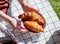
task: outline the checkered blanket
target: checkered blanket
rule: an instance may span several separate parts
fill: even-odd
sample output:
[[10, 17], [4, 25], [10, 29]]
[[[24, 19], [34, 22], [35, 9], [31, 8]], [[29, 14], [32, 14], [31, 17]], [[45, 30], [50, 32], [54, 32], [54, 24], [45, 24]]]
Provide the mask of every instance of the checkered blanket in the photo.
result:
[[[14, 32], [16, 31], [11, 32], [14, 36], [16, 41], [17, 41], [18, 44], [60, 44], [60, 29], [59, 31], [60, 27], [60, 24], [59, 26], [60, 22], [55, 12], [52, 7], [48, 1], [49, 0], [27, 0], [28, 5], [29, 4], [37, 9], [38, 9], [38, 10], [42, 15], [45, 19], [46, 21], [46, 26], [44, 30], [46, 31], [42, 33], [38, 33], [26, 32], [27, 33], [19, 32]], [[12, 17], [15, 17], [17, 19], [19, 18], [17, 16], [23, 13], [25, 11], [23, 11], [21, 6], [18, 2], [17, 0], [9, 0], [10, 7], [9, 7], [8, 11], [8, 15]], [[9, 40], [14, 38], [10, 36], [12, 35], [8, 35], [4, 34], [0, 29], [0, 40]], [[10, 25], [5, 22], [1, 20], [0, 19], [0, 23], [6, 28], [10, 31], [13, 29], [9, 26]], [[7, 32], [8, 34], [8, 31]]]

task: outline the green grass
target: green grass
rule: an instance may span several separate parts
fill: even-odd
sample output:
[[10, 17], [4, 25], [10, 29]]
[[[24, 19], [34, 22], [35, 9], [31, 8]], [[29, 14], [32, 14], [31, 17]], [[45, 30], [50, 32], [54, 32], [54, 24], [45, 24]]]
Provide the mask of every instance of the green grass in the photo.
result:
[[57, 15], [60, 20], [60, 0], [49, 0], [50, 3], [57, 14]]

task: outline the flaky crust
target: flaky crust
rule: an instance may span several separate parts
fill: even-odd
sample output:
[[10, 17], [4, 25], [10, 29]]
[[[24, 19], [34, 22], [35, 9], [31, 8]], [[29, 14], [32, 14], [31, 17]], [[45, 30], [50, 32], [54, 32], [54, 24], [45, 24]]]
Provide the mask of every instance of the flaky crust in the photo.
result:
[[31, 21], [25, 21], [24, 24], [29, 30], [36, 32], [44, 32], [44, 30], [41, 25], [40, 26], [37, 22]]
[[23, 14], [18, 16], [19, 19], [23, 19], [21, 20], [24, 21], [24, 25], [29, 29], [36, 32], [43, 32], [43, 30], [44, 32], [43, 27], [45, 23], [43, 17], [38, 14], [34, 12], [27, 12], [23, 13]]
[[35, 21], [39, 23], [40, 24], [44, 24], [44, 21], [42, 17], [36, 13], [34, 12], [27, 12], [25, 13], [21, 14], [23, 15], [19, 15], [19, 18], [23, 19], [21, 20], [30, 21]]

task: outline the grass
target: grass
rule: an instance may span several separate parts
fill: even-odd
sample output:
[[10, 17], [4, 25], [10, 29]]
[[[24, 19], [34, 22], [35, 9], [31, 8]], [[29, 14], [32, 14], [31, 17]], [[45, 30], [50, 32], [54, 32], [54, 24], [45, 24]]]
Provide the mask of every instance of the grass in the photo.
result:
[[57, 15], [60, 20], [60, 0], [49, 0], [50, 3], [57, 14]]

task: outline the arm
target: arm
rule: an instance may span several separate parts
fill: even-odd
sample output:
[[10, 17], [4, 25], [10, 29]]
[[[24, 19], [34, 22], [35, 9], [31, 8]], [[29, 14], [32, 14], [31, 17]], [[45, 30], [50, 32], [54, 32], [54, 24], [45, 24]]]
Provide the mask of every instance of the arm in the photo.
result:
[[13, 26], [13, 28], [15, 28], [17, 24], [17, 20], [5, 14], [1, 11], [0, 12], [0, 18], [7, 22]]
[[32, 6], [27, 3], [27, 0], [18, 0], [18, 1], [21, 5], [24, 12], [29, 12], [27, 11], [31, 12], [35, 12], [39, 14], [41, 13], [37, 10], [39, 9], [36, 9], [36, 8]]
[[0, 18], [7, 22], [10, 22], [12, 18], [5, 14], [1, 11], [0, 12]]
[[18, 2], [22, 5], [20, 6], [24, 6], [24, 5], [23, 1], [25, 0], [18, 0]]
[[10, 0], [0, 0], [0, 19], [2, 19], [10, 24], [15, 27], [16, 25], [16, 19], [12, 18], [7, 15], [6, 16], [9, 5], [8, 1]]
[[[7, 5], [9, 4], [7, 3], [7, 5], [6, 4], [4, 1], [8, 1], [8, 0], [1, 0], [0, 3], [1, 6], [0, 6], [0, 18], [7, 22], [13, 27], [13, 29], [18, 29], [18, 27], [20, 27], [19, 25], [23, 25], [18, 23], [19, 24], [18, 27], [16, 27], [17, 26], [17, 23], [18, 21], [15, 19], [14, 18], [10, 17], [7, 15], [6, 14], [8, 7]], [[23, 30], [22, 28], [20, 31], [23, 31], [24, 32], [26, 31], [26, 29]], [[4, 6], [6, 6], [4, 7]], [[21, 3], [22, 4], [22, 3]], [[2, 8], [3, 7], [3, 8]], [[2, 8], [2, 9], [1, 8]]]

